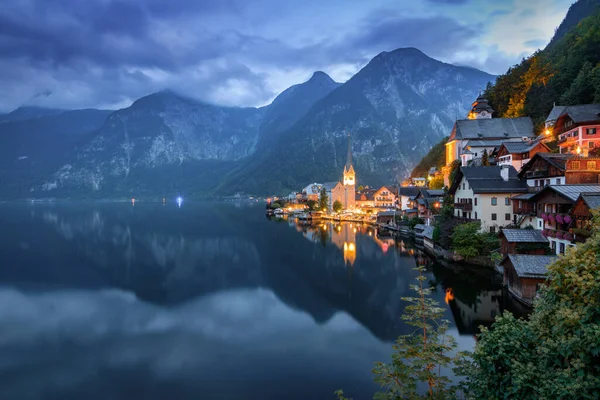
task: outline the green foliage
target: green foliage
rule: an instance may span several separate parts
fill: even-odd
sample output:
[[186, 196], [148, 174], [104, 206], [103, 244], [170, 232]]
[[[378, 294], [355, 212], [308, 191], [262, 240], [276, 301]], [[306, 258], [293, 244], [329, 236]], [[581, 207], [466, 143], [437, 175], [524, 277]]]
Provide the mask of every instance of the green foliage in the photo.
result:
[[363, 185], [359, 185], [358, 188], [358, 190], [359, 192], [364, 190], [364, 186]]
[[450, 167], [449, 178], [450, 185], [452, 185], [456, 176], [457, 171], [459, 170], [462, 164], [460, 160], [455, 160], [451, 163]]
[[556, 101], [563, 105], [594, 103], [600, 101], [600, 14], [597, 0], [581, 0], [572, 7], [552, 42], [547, 48], [534, 54], [517, 65], [510, 68], [506, 74], [499, 76], [495, 84], [487, 86], [485, 94], [499, 117], [514, 117], [530, 115], [539, 129]]
[[317, 201], [311, 199], [307, 201], [307, 205], [310, 211], [316, 211], [318, 207], [318, 205]]
[[[390, 363], [376, 363], [374, 370], [375, 381], [381, 385], [384, 391], [376, 394], [375, 399], [442, 399], [455, 398], [457, 394], [457, 387], [453, 385], [449, 377], [442, 373], [441, 369], [453, 367], [458, 358], [452, 354], [456, 347], [456, 343], [453, 337], [447, 334], [449, 321], [442, 319], [445, 309], [439, 307], [439, 303], [430, 297], [432, 289], [424, 287], [425, 275], [423, 277], [424, 267], [418, 267], [419, 274], [417, 278], [418, 284], [410, 287], [417, 292], [418, 297], [405, 297], [401, 299], [410, 303], [404, 310], [402, 317], [406, 324], [413, 326], [415, 330], [409, 334], [400, 336], [393, 347], [394, 352]], [[419, 393], [419, 387], [425, 385], [428, 389], [423, 393]]]
[[329, 203], [327, 192], [325, 188], [326, 187], [323, 187], [320, 192], [320, 194], [318, 204], [318, 209], [321, 211], [326, 211], [328, 207], [328, 201]]
[[336, 213], [340, 212], [343, 208], [343, 204], [338, 200], [336, 200], [333, 204], [333, 209]]
[[[549, 255], [555, 254], [555, 252], [549, 247], [547, 243], [516, 243], [515, 250], [517, 254], [527, 254], [537, 250], [544, 250], [544, 254]], [[534, 229], [533, 227], [529, 228], [523, 228], [525, 229]]]
[[499, 318], [489, 330], [483, 329], [480, 335], [471, 360], [465, 359], [461, 367], [461, 374], [468, 376], [463, 385], [468, 398], [479, 399], [515, 398], [524, 399], [600, 399], [600, 221], [596, 212], [592, 235], [587, 241], [568, 251], [548, 268], [548, 286], [542, 290], [541, 294], [528, 321], [517, 320], [509, 314]]
[[278, 202], [274, 202], [273, 204], [272, 202], [270, 208], [272, 209], [276, 209], [281, 208], [281, 204]]
[[496, 235], [488, 233], [479, 233], [481, 225], [477, 222], [470, 222], [455, 226], [453, 231], [451, 249], [462, 257], [467, 259], [483, 255], [487, 255], [492, 251], [500, 247], [500, 242]]
[[430, 168], [433, 167], [440, 169], [445, 165], [445, 145], [449, 137], [444, 137], [440, 142], [433, 146], [429, 152], [425, 155], [411, 172], [411, 177], [419, 177], [426, 176]]
[[484, 149], [484, 151], [482, 157], [482, 166], [490, 166], [489, 157], [487, 150], [488, 149]]
[[424, 224], [425, 221], [421, 218], [417, 217], [412, 217], [408, 222], [409, 227], [412, 231], [417, 224]]
[[444, 186], [444, 178], [442, 174], [438, 174], [438, 175], [432, 178], [433, 179], [429, 181], [429, 188], [434, 189], [442, 189]]

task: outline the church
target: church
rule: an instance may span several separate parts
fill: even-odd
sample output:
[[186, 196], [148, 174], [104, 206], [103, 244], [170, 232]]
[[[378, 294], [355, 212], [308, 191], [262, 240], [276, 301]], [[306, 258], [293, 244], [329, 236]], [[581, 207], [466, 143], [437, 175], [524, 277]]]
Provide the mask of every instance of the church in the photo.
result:
[[355, 201], [356, 192], [355, 188], [356, 180], [356, 175], [352, 161], [352, 146], [350, 133], [348, 136], [348, 147], [346, 161], [343, 172], [342, 182], [328, 182], [324, 184], [325, 189], [326, 189], [329, 201], [329, 209], [332, 210], [334, 201], [340, 201], [342, 204], [344, 209], [351, 209], [355, 208], [356, 200]]

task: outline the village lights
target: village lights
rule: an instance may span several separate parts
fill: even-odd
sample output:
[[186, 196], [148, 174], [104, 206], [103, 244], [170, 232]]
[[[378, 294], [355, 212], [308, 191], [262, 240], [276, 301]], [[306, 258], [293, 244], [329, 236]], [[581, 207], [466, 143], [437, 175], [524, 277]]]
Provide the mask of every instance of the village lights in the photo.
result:
[[183, 203], [183, 199], [180, 195], [178, 198], [177, 196], [177, 201], [178, 207], [181, 207], [182, 201]]
[[545, 135], [548, 136], [552, 133], [551, 132], [549, 128], [546, 128], [545, 131]]
[[582, 150], [580, 146], [578, 146], [576, 150], [577, 154], [581, 154]]

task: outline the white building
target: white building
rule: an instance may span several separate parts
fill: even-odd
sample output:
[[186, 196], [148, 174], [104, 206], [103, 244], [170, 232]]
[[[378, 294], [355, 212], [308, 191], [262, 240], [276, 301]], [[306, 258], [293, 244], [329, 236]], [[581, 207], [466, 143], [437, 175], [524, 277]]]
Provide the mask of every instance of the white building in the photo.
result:
[[516, 220], [512, 205], [511, 198], [519, 194], [529, 192], [526, 183], [517, 179], [517, 171], [512, 167], [501, 167], [493, 166], [487, 167], [478, 166], [474, 167], [461, 167], [457, 172], [455, 179], [450, 188], [450, 194], [454, 195], [455, 207], [455, 217], [468, 221], [480, 221], [482, 232], [496, 232], [501, 227], [513, 224]]

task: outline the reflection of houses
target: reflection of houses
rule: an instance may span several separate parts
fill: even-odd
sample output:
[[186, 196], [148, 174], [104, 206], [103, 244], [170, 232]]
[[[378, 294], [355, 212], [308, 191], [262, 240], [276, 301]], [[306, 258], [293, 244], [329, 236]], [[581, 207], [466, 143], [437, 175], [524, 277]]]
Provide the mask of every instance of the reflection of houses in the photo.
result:
[[462, 301], [454, 295], [453, 291], [450, 288], [446, 290], [446, 302], [450, 307], [452, 313], [458, 330], [460, 334], [479, 334], [479, 326], [490, 326], [495, 320], [496, 316], [501, 315], [501, 311], [502, 290], [490, 291], [481, 291], [472, 305]]
[[527, 305], [531, 306], [540, 288], [540, 285], [546, 281], [547, 267], [558, 258], [555, 256], [510, 254], [503, 259], [501, 264], [504, 268], [504, 283], [507, 287], [510, 294], [523, 303]]
[[357, 256], [356, 239], [357, 228], [352, 224], [346, 224], [345, 223], [335, 226], [332, 225], [331, 234], [331, 242], [337, 247], [343, 251], [343, 256], [345, 265], [354, 265]]
[[503, 257], [509, 254], [522, 254], [545, 255], [549, 243], [547, 238], [542, 235], [542, 231], [534, 229], [502, 229], [499, 235], [501, 242], [501, 253]]

